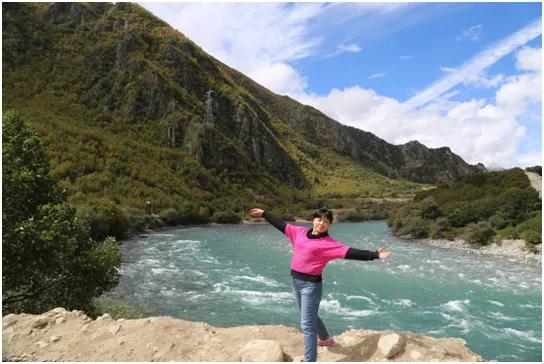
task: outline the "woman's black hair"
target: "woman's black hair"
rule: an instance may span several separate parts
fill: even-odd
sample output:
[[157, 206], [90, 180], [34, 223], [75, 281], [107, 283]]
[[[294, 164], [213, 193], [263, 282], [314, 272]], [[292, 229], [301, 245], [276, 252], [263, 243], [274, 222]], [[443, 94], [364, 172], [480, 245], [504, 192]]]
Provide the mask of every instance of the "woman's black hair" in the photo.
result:
[[314, 212], [314, 218], [319, 218], [326, 217], [332, 224], [333, 218], [333, 212], [325, 208], [320, 208]]

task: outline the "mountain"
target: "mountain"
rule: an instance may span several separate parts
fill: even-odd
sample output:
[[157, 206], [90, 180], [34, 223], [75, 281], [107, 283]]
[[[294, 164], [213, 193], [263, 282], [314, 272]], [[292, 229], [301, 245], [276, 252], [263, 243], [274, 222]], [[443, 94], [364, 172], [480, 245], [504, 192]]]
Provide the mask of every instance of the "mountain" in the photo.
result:
[[31, 123], [47, 147], [54, 175], [68, 192], [70, 202], [79, 205], [117, 205], [130, 215], [175, 209], [205, 220], [222, 211], [243, 211], [254, 204], [296, 212], [312, 208], [333, 198], [393, 197], [409, 196], [428, 187], [422, 184], [449, 183], [482, 170], [483, 166], [469, 165], [447, 148], [430, 149], [415, 141], [402, 145], [392, 145], [370, 133], [340, 124], [312, 107], [303, 105], [288, 97], [275, 94], [207, 54], [189, 39], [138, 5], [127, 3], [3, 3], [3, 110], [15, 109]]

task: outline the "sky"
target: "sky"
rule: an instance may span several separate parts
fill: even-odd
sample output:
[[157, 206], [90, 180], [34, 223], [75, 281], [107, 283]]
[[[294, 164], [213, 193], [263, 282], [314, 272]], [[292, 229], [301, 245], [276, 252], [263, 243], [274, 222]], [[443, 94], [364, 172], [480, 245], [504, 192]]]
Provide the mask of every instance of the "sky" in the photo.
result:
[[542, 3], [328, 3], [318, 2], [290, 3], [284, 2], [250, 3], [138, 3], [181, 32], [218, 60], [240, 71], [277, 94], [287, 95], [304, 104], [310, 105], [343, 124], [371, 132], [392, 144], [403, 144], [415, 139], [431, 148], [447, 147], [471, 164], [481, 163], [492, 169], [542, 165]]

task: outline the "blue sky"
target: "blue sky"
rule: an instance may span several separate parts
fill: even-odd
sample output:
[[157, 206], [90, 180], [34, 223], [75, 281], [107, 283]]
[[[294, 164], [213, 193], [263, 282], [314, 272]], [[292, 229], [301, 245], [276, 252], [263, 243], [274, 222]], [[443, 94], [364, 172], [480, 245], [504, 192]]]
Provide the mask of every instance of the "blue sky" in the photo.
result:
[[288, 95], [301, 102], [315, 107], [341, 123], [369, 131], [395, 145], [417, 140], [430, 147], [447, 146], [470, 163], [482, 162], [489, 167], [508, 167], [541, 164], [542, 109], [541, 98], [541, 17], [541, 3], [285, 3], [139, 3], [187, 36], [214, 57], [237, 69], [278, 94]]

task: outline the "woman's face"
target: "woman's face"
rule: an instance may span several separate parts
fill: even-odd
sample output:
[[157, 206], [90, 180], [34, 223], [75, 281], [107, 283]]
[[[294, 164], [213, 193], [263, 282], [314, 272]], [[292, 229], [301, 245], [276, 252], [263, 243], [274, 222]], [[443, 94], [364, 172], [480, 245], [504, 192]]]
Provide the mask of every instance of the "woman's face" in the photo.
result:
[[321, 233], [323, 233], [327, 231], [329, 227], [330, 223], [330, 222], [327, 217], [315, 217], [313, 220], [313, 228], [314, 232]]

